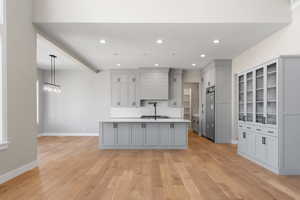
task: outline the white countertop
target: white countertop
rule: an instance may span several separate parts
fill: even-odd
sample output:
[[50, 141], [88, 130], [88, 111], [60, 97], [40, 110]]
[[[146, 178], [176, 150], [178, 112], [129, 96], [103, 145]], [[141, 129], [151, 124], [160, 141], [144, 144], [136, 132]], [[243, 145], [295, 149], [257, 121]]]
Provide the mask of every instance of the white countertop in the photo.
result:
[[149, 119], [133, 118], [108, 118], [110, 119], [100, 120], [100, 122], [121, 122], [144, 123], [148, 122], [149, 123], [156, 123], [154, 122], [161, 123], [159, 122], [164, 123], [164, 122], [166, 123], [170, 122], [177, 123], [189, 123], [190, 121], [191, 120], [187, 120], [178, 118], [159, 119], [155, 120], [156, 119]]

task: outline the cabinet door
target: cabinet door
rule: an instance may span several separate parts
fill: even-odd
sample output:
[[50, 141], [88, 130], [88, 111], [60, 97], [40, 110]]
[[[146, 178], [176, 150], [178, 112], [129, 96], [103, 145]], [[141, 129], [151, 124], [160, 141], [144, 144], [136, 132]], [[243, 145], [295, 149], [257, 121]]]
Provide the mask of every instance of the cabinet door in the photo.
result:
[[187, 124], [181, 123], [174, 123], [174, 145], [179, 146], [187, 145]]
[[170, 75], [170, 98], [169, 105], [172, 107], [181, 107], [182, 105], [182, 73], [180, 72], [171, 72]]
[[253, 71], [246, 73], [246, 121], [249, 122], [254, 122], [254, 88], [254, 75], [253, 77], [254, 72]]
[[105, 145], [115, 145], [115, 138], [116, 128], [116, 124], [112, 123], [104, 123], [103, 125], [102, 140], [102, 144]]
[[246, 107], [245, 100], [246, 102], [245, 87], [245, 75], [240, 75], [238, 78], [238, 88], [239, 96], [238, 94], [239, 100], [239, 121], [245, 121], [246, 111]]
[[168, 123], [162, 123], [164, 124], [160, 124], [159, 130], [160, 134], [160, 145], [162, 145], [166, 146], [170, 144], [170, 124]]
[[111, 88], [111, 101], [112, 107], [117, 107], [121, 106], [121, 77], [116, 75], [112, 75]]
[[145, 128], [144, 124], [133, 124], [132, 127], [132, 141], [131, 139], [132, 145], [137, 146], [141, 146], [145, 144]]
[[130, 138], [131, 132], [130, 125], [128, 124], [122, 123], [118, 123], [117, 126], [117, 144], [120, 145], [129, 145], [130, 143]]
[[266, 158], [266, 162], [269, 166], [278, 168], [278, 157], [277, 148], [278, 150], [277, 143], [277, 139], [273, 137], [266, 137], [266, 141], [265, 144], [267, 149]]
[[266, 68], [262, 67], [255, 70], [255, 110], [255, 122], [257, 123], [264, 124], [265, 122], [265, 87], [266, 83], [265, 78], [265, 69]]
[[277, 92], [278, 94], [277, 85], [277, 78], [278, 80], [277, 71], [277, 65], [278, 65], [277, 61], [275, 61], [266, 65], [267, 77], [266, 75], [267, 80], [266, 89], [267, 95], [266, 93], [267, 98], [266, 107], [266, 124], [271, 125], [276, 125], [277, 123]]
[[159, 128], [159, 124], [155, 123], [149, 123], [145, 124], [146, 126], [146, 134], [145, 132], [146, 136], [146, 145], [159, 145], [160, 143], [160, 137]]
[[137, 78], [135, 74], [134, 75], [130, 75], [129, 77], [128, 84], [128, 104], [129, 102], [128, 106], [131, 107], [136, 107], [138, 106], [137, 91]]
[[266, 137], [262, 136], [263, 135], [256, 134], [255, 137], [255, 156], [257, 160], [261, 162], [266, 163], [266, 159], [267, 149], [265, 143], [266, 143], [265, 140], [266, 142]]
[[239, 128], [239, 139], [238, 148], [239, 152], [244, 153], [242, 154], [246, 154], [248, 153], [247, 149], [248, 149], [247, 145], [248, 146], [246, 138], [247, 138], [247, 134], [245, 129], [243, 129]]

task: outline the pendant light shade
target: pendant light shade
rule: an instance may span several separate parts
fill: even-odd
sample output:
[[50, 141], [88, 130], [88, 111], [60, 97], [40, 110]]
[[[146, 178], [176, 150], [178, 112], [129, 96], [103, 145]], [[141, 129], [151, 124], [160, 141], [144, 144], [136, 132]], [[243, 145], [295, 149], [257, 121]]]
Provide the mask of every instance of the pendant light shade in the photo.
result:
[[56, 60], [57, 56], [51, 54], [50, 56], [49, 54], [51, 61], [51, 67], [50, 78], [50, 82], [45, 82], [44, 85], [44, 91], [57, 93], [61, 93], [61, 86], [56, 84], [56, 78], [55, 73], [56, 73], [55, 69], [56, 71], [55, 58]]

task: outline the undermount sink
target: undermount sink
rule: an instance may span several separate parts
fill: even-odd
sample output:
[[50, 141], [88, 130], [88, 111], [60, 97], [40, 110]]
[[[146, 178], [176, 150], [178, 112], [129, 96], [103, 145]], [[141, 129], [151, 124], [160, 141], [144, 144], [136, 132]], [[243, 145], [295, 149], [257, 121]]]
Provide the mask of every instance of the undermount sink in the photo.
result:
[[140, 117], [143, 119], [156, 119], [154, 118], [159, 119], [167, 119], [171, 117], [158, 115], [157, 116], [153, 115], [144, 115]]

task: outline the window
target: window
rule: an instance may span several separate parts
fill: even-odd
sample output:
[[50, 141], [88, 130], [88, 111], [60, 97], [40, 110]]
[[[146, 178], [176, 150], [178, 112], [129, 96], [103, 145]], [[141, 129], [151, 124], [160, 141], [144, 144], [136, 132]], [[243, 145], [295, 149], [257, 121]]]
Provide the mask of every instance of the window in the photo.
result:
[[6, 33], [5, 12], [5, 0], [0, 0], [0, 150], [6, 148], [7, 146], [6, 124], [6, 74], [6, 45]]
[[291, 0], [291, 5], [292, 9], [296, 9], [295, 8], [300, 5], [300, 0]]

